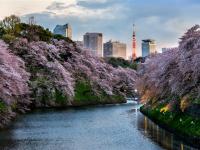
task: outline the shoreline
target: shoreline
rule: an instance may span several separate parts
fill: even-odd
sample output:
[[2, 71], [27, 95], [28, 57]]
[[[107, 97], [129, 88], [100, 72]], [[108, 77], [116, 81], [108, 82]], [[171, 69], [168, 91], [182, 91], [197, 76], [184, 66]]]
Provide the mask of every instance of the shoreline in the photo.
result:
[[[33, 112], [34, 110], [41, 109], [53, 109], [62, 110], [70, 108], [77, 108], [93, 106], [101, 106], [110, 105], [125, 104], [128, 102], [124, 101], [117, 101], [119, 102], [115, 101], [117, 102], [103, 102], [99, 103], [101, 102], [97, 103], [85, 103], [84, 105], [84, 103], [72, 105], [60, 106], [44, 106], [34, 107], [30, 107], [30, 110], [25, 111], [27, 112], [21, 113], [16, 113], [16, 115], [11, 118], [7, 123], [5, 123], [3, 127], [0, 127], [0, 131], [1, 131], [8, 128], [10, 126], [11, 126], [13, 121], [15, 121], [15, 119], [22, 115]], [[9, 115], [8, 117], [10, 117]]]
[[175, 135], [175, 136], [179, 138], [190, 146], [192, 146], [199, 149], [200, 147], [200, 137], [191, 136], [187, 134], [181, 133], [179, 132], [168, 124], [161, 122], [157, 119], [149, 114], [148, 112], [149, 111], [141, 108], [143, 107], [140, 107], [140, 112], [144, 115], [148, 117], [148, 119], [149, 119], [155, 123], [160, 127]]

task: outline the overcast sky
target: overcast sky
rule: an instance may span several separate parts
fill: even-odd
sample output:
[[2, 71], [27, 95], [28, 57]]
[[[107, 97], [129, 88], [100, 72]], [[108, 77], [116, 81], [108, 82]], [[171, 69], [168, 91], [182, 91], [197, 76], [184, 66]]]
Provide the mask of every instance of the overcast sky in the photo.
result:
[[15, 14], [21, 17], [23, 21], [27, 21], [29, 16], [34, 15], [37, 23], [51, 30], [58, 24], [70, 23], [73, 28], [73, 40], [82, 40], [82, 35], [86, 32], [102, 32], [104, 35], [104, 42], [110, 39], [122, 41], [128, 45], [129, 54], [131, 52], [132, 28], [132, 23], [136, 24], [138, 51], [139, 56], [141, 53], [141, 39], [150, 38], [157, 40], [157, 48], [160, 49], [163, 47], [172, 47], [176, 46], [179, 40], [178, 39], [187, 29], [196, 24], [200, 24], [200, 0], [0, 0], [0, 19], [2, 19], [6, 16], [13, 14]]

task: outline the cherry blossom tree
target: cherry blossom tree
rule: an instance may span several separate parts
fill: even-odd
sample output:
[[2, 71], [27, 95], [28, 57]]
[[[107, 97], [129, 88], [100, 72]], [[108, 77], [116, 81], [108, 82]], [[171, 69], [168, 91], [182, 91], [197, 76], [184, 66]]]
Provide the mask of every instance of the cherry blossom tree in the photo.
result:
[[172, 97], [177, 97], [177, 101], [180, 99], [186, 100], [191, 102], [196, 99], [200, 98], [199, 89], [200, 91], [200, 71], [199, 73], [200, 67], [200, 25], [196, 25], [188, 30], [180, 39], [179, 46], [176, 48], [167, 51], [161, 54], [158, 54], [154, 56], [149, 57], [146, 62], [139, 67], [139, 74], [140, 78], [137, 82], [137, 86], [142, 96], [144, 101], [150, 101], [155, 102]]
[[4, 125], [9, 119], [16, 114], [11, 111], [14, 109], [18, 111], [24, 112], [24, 110], [27, 110], [29, 103], [30, 105], [30, 100], [28, 96], [30, 93], [28, 85], [28, 82], [30, 74], [25, 71], [25, 65], [24, 61], [20, 58], [11, 53], [10, 50], [6, 44], [1, 40], [0, 41], [0, 91], [0, 106], [1, 104], [0, 111], [0, 127]]

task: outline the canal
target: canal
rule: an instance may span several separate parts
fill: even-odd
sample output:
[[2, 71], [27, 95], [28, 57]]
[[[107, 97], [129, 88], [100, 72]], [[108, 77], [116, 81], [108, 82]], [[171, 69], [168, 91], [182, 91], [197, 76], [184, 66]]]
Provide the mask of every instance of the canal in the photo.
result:
[[46, 109], [48, 110], [38, 110], [18, 117], [9, 128], [0, 132], [0, 150], [161, 150], [165, 149], [190, 150], [196, 150], [189, 146], [188, 146], [172, 134], [160, 128], [139, 112], [137, 104], [127, 103], [128, 104], [113, 105], [77, 108], [72, 108], [64, 110]]

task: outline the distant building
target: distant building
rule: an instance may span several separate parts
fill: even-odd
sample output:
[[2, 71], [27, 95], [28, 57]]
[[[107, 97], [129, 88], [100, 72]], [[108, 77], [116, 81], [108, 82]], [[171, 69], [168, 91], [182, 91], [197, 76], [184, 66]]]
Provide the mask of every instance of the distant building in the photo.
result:
[[61, 36], [67, 37], [71, 39], [72, 39], [72, 29], [70, 25], [68, 24], [64, 24], [66, 25], [57, 25], [54, 30], [53, 33], [56, 34], [63, 35]]
[[156, 45], [155, 40], [149, 39], [145, 39], [147, 40], [142, 40], [142, 57], [145, 57], [153, 53], [156, 53]]
[[162, 53], [166, 52], [167, 51], [171, 49], [169, 48], [162, 48]]
[[104, 52], [103, 50], [104, 54], [104, 57], [120, 57], [126, 59], [127, 59], [126, 48], [126, 44], [118, 42], [119, 41], [116, 41], [112, 42], [114, 41], [110, 41], [106, 43], [104, 43]]
[[75, 41], [76, 45], [81, 48], [85, 47], [84, 46], [83, 41]]
[[92, 52], [92, 54], [99, 57], [103, 57], [102, 47], [103, 43], [103, 37], [102, 33], [86, 33], [83, 38], [84, 40], [84, 48]]

